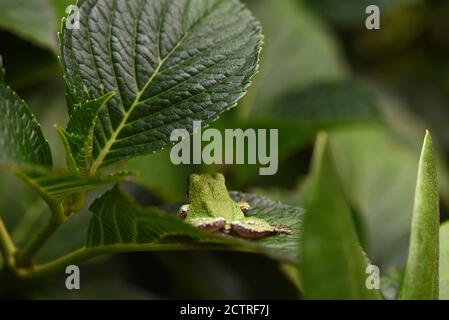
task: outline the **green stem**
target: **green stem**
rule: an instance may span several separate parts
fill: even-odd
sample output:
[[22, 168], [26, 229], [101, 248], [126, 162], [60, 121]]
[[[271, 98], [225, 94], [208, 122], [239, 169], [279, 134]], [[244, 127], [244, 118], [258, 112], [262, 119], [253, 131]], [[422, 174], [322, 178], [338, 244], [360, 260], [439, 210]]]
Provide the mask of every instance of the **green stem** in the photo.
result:
[[237, 250], [243, 252], [256, 252], [248, 248], [237, 248], [225, 247], [213, 244], [200, 246], [187, 244], [183, 245], [178, 244], [174, 245], [162, 244], [157, 245], [149, 243], [150, 244], [120, 244], [96, 247], [83, 247], [45, 264], [37, 265], [30, 269], [17, 269], [17, 275], [21, 278], [28, 279], [41, 277], [62, 269], [70, 265], [80, 263], [84, 261], [101, 255], [117, 253], [151, 251], [167, 251], [190, 250], [218, 250], [222, 251], [233, 250]]
[[17, 243], [22, 243], [26, 238], [29, 232], [45, 211], [46, 207], [44, 202], [39, 199], [39, 201], [36, 201], [33, 205], [29, 206], [24, 215], [17, 224], [11, 231], [11, 235]]
[[58, 222], [52, 219], [50, 219], [39, 232], [37, 232], [30, 242], [20, 251], [16, 261], [16, 267], [29, 267], [31, 263], [33, 258], [38, 251], [47, 241], [50, 237], [57, 229], [61, 223]]
[[14, 265], [14, 256], [16, 252], [16, 248], [4, 224], [2, 219], [0, 217], [0, 249], [4, 258], [5, 262], [6, 265], [10, 266]]

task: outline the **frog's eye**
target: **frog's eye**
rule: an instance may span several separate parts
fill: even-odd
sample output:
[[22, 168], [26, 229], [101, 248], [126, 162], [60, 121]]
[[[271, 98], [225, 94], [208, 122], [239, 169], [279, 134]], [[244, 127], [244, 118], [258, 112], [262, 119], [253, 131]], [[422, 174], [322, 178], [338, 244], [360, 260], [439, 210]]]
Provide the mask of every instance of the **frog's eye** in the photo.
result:
[[250, 205], [246, 202], [241, 202], [239, 205], [241, 210], [243, 213], [247, 213], [250, 209]]
[[191, 174], [189, 177], [189, 185], [196, 182], [197, 183], [201, 181], [201, 178], [199, 174]]
[[186, 218], [187, 215], [189, 210], [189, 205], [184, 205], [182, 206], [181, 206], [178, 212], [178, 215], [182, 218]]
[[225, 180], [225, 178], [223, 174], [219, 173], [215, 173], [214, 175], [213, 173], [213, 177], [215, 180], [222, 181], [224, 182]]

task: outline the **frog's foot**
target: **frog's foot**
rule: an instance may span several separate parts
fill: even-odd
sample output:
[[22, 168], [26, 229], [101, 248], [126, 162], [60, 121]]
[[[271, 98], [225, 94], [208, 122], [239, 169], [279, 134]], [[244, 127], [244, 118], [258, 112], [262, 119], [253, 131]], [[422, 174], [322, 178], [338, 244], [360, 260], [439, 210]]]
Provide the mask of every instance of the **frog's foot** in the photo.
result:
[[232, 232], [241, 237], [249, 239], [257, 239], [262, 238], [274, 233], [292, 233], [288, 229], [280, 227], [274, 227], [264, 220], [253, 217], [240, 220], [236, 220], [231, 223], [231, 228]]
[[218, 232], [224, 230], [226, 224], [224, 218], [194, 218], [188, 221], [191, 225], [192, 225], [206, 232], [211, 233]]

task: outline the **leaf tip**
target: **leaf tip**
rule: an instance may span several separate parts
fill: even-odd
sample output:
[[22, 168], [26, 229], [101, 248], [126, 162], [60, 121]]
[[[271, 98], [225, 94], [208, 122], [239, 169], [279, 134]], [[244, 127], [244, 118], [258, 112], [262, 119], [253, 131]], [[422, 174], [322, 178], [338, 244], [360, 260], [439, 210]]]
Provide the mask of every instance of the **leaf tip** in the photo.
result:
[[427, 143], [432, 143], [432, 137], [430, 131], [427, 129], [426, 128], [424, 142]]
[[[421, 159], [422, 159], [425, 157], [428, 159], [430, 159], [431, 162], [434, 166], [435, 159], [434, 161], [433, 146], [432, 137], [429, 130], [427, 128], [425, 134], [425, 135], [422, 147], [421, 154]], [[423, 160], [420, 162], [423, 163]]]
[[438, 234], [440, 217], [439, 208], [439, 196], [437, 170], [432, 144], [432, 139], [429, 130], [426, 130], [419, 162], [412, 219], [409, 250], [405, 273], [403, 277], [401, 288], [398, 295], [398, 299], [438, 299], [438, 263], [438, 249], [439, 245]]

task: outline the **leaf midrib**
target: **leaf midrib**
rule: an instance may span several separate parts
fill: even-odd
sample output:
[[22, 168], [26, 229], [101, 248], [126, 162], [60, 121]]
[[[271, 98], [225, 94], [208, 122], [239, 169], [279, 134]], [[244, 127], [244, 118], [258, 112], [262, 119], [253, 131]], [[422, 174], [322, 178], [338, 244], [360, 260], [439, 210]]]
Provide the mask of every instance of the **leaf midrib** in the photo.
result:
[[108, 140], [106, 144], [97, 157], [93, 163], [90, 172], [92, 175], [96, 172], [101, 165], [105, 157], [106, 157], [121, 131], [125, 126], [130, 116], [134, 110], [140, 103], [140, 99], [148, 87], [154, 79], [159, 73], [162, 66], [166, 61], [179, 47], [187, 36], [187, 33], [185, 33], [178, 43], [174, 47], [167, 55], [165, 58], [159, 61], [158, 65], [152, 75], [144, 86], [141, 90], [137, 92], [136, 97], [128, 111], [126, 111], [122, 120], [117, 128], [113, 132], [111, 136]]

